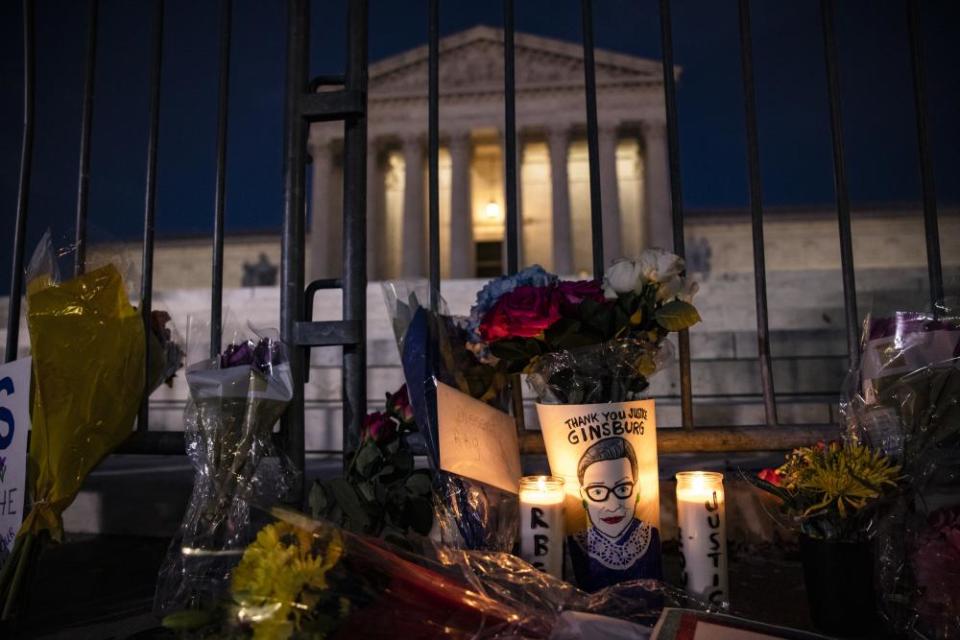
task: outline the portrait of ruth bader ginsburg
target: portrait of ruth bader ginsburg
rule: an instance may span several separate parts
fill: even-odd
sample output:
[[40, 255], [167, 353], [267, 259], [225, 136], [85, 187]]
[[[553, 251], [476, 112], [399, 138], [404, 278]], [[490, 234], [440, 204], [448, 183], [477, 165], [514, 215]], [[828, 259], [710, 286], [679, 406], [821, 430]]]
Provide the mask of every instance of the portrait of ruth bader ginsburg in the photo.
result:
[[626, 580], [639, 579], [662, 579], [662, 574], [659, 533], [656, 527], [637, 518], [635, 512], [641, 493], [638, 477], [637, 457], [631, 444], [624, 438], [614, 437], [601, 440], [590, 446], [581, 456], [577, 469], [581, 499], [590, 521], [587, 529], [573, 535], [569, 549], [579, 588], [592, 591]]

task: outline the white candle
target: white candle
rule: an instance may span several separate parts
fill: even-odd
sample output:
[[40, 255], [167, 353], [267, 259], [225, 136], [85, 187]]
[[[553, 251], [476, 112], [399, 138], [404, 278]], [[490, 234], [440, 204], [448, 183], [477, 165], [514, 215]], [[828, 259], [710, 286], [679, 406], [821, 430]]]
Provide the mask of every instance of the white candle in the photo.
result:
[[727, 550], [723, 474], [716, 472], [689, 471], [677, 473], [677, 499], [679, 536], [683, 570], [683, 583], [687, 593], [703, 601], [718, 605], [729, 602]]
[[529, 476], [521, 478], [519, 492], [520, 511], [521, 557], [534, 566], [554, 576], [562, 578], [564, 528], [563, 523], [564, 483], [561, 478], [549, 476]]

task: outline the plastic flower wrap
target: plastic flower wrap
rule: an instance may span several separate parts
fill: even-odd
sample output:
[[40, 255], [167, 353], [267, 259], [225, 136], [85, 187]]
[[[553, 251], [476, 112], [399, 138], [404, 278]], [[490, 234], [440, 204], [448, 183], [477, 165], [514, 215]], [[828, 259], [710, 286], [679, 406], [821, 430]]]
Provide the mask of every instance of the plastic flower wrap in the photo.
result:
[[256, 529], [251, 523], [250, 506], [254, 500], [264, 504], [274, 503], [284, 495], [288, 486], [287, 468], [278, 458], [278, 452], [272, 441], [272, 431], [292, 397], [293, 389], [286, 348], [277, 338], [258, 336], [229, 345], [217, 358], [189, 366], [186, 375], [190, 396], [184, 415], [187, 454], [196, 469], [194, 488], [180, 529], [160, 570], [155, 605], [158, 610], [165, 611], [205, 601], [217, 596], [226, 586], [226, 579], [241, 550], [251, 541]]
[[467, 319], [450, 316], [444, 308], [435, 313], [420, 304], [426, 290], [402, 281], [384, 284], [388, 312], [393, 320], [411, 407], [419, 430], [415, 437], [421, 438], [431, 467], [434, 471], [434, 513], [444, 542], [461, 548], [506, 551], [512, 551], [517, 538], [518, 524], [517, 496], [486, 484], [440, 470], [439, 432], [436, 389], [438, 381], [505, 412], [510, 408], [509, 384], [506, 374], [481, 360], [481, 356], [470, 349], [470, 336]]
[[149, 392], [178, 369], [182, 352], [166, 328], [168, 318], [158, 313], [153, 324], [162, 334], [146, 333], [142, 314], [130, 304], [123, 278], [114, 263], [105, 265], [64, 281], [60, 280], [49, 232], [45, 233], [27, 268], [27, 321], [31, 342], [32, 368], [32, 430], [29, 448], [28, 480], [30, 507], [20, 530], [13, 550], [0, 575], [0, 601], [5, 619], [13, 612], [20, 580], [46, 537], [58, 542], [63, 538], [62, 513], [74, 500], [89, 473], [130, 435], [138, 410], [144, 398], [146, 375], [145, 355], [148, 344], [153, 354]]
[[956, 576], [960, 574], [960, 557], [955, 552], [956, 520], [946, 516], [960, 509], [960, 318], [948, 310], [939, 308], [936, 313], [900, 312], [884, 317], [868, 317], [864, 324], [860, 369], [851, 370], [841, 406], [849, 437], [884, 451], [900, 465], [906, 483], [899, 498], [877, 520], [877, 573], [883, 613], [888, 623], [899, 631], [919, 633], [931, 638], [950, 638], [960, 636], [960, 613], [955, 596]]
[[618, 632], [620, 637], [643, 637], [657, 618], [661, 605], [679, 601], [680, 595], [674, 589], [653, 581], [627, 583], [590, 596], [506, 553], [461, 551], [424, 542], [420, 554], [401, 550], [376, 539], [347, 532], [325, 522], [312, 520], [295, 513], [274, 509], [278, 521], [263, 527], [234, 570], [228, 593], [217, 610], [204, 615], [188, 612], [167, 617], [165, 625], [186, 631], [217, 633], [237, 638], [303, 638], [411, 640], [433, 638], [471, 639], [502, 638], [545, 640], [563, 631], [578, 630], [562, 637], [585, 639]]

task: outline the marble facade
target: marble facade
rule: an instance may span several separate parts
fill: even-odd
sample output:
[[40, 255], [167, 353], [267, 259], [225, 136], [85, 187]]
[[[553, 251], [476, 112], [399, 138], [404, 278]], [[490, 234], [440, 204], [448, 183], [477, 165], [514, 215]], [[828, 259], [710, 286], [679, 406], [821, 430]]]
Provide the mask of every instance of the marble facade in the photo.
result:
[[[539, 262], [553, 271], [571, 274], [590, 267], [589, 192], [585, 138], [585, 102], [582, 48], [576, 44], [521, 33], [516, 34], [516, 96], [522, 263]], [[480, 25], [440, 40], [440, 189], [442, 275], [447, 278], [469, 278], [484, 274], [478, 260], [502, 255], [504, 198], [503, 191], [503, 32]], [[661, 64], [657, 61], [596, 50], [600, 169], [605, 258], [609, 260], [648, 246], [671, 247], [670, 203]], [[377, 62], [370, 67], [368, 138], [368, 266], [371, 279], [426, 275], [427, 50], [425, 46]], [[311, 227], [311, 236], [312, 278], [339, 274], [342, 176], [338, 168], [343, 126], [332, 122], [311, 124], [309, 149], [312, 160]]]

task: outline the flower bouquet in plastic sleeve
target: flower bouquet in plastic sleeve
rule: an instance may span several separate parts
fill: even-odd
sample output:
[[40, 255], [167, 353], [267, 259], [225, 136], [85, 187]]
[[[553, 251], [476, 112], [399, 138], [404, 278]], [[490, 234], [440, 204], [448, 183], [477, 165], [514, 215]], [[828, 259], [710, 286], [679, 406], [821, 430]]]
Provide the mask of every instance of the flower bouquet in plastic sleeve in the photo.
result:
[[432, 638], [471, 639], [495, 638], [530, 639], [565, 638], [572, 640], [600, 637], [644, 637], [660, 611], [651, 604], [651, 597], [676, 601], [676, 591], [651, 581], [623, 584], [590, 596], [506, 553], [457, 550], [423, 541], [418, 553], [399, 549], [378, 539], [349, 532], [328, 523], [274, 508], [275, 521], [263, 527], [244, 552], [231, 577], [229, 590], [216, 608], [177, 612], [164, 619], [165, 626], [187, 633], [205, 633], [234, 638], [302, 638], [411, 640]]
[[[89, 473], [130, 435], [138, 410], [146, 395], [175, 374], [183, 357], [164, 313], [155, 311], [148, 326], [138, 308], [131, 305], [123, 278], [116, 264], [90, 265], [87, 271], [68, 279], [61, 279], [56, 259], [71, 250], [55, 251], [49, 231], [44, 234], [26, 270], [27, 296], [27, 322], [30, 336], [32, 363], [32, 428], [28, 456], [29, 509], [0, 575], [0, 618], [6, 619], [15, 613], [21, 584], [45, 541], [61, 542], [64, 535], [62, 514], [75, 499]], [[149, 376], [145, 366], [148, 347], [152, 355]]]
[[670, 357], [669, 333], [690, 327], [701, 319], [690, 301], [698, 286], [682, 276], [684, 264], [678, 256], [659, 250], [647, 250], [636, 260], [618, 260], [606, 271], [603, 281], [566, 282], [536, 266], [492, 281], [480, 293], [470, 315], [471, 348], [500, 372], [525, 374], [539, 401], [537, 409], [552, 474], [564, 478], [567, 495], [565, 513], [568, 547], [579, 587], [592, 591], [621, 580], [661, 577], [655, 401], [642, 398], [651, 377]]
[[251, 523], [250, 506], [252, 502], [269, 505], [280, 500], [289, 487], [288, 466], [281, 460], [272, 440], [273, 429], [292, 397], [292, 382], [286, 346], [272, 335], [257, 335], [250, 339], [233, 342], [216, 358], [189, 366], [186, 375], [190, 396], [184, 413], [186, 452], [196, 470], [194, 488], [179, 531], [160, 570], [154, 608], [162, 612], [215, 598], [225, 588], [230, 569], [256, 532], [256, 523]]
[[435, 313], [420, 303], [427, 289], [404, 282], [391, 282], [384, 285], [388, 312], [393, 320], [410, 401], [419, 430], [415, 435], [422, 443], [434, 473], [434, 510], [441, 537], [445, 543], [462, 548], [507, 551], [512, 550], [517, 538], [517, 494], [441, 469], [440, 432], [438, 412], [438, 384], [442, 384], [505, 413], [510, 407], [508, 376], [482, 360], [470, 347], [467, 319], [451, 316], [442, 303]]
[[883, 613], [889, 623], [898, 630], [918, 632], [932, 638], [951, 638], [960, 635], [960, 558], [960, 539], [956, 516], [960, 508], [960, 317], [948, 310], [938, 308], [937, 313], [899, 312], [886, 316], [868, 317], [864, 323], [860, 368], [850, 372], [841, 406], [849, 436], [885, 452], [902, 467], [906, 485], [897, 500], [877, 522], [877, 573]]

